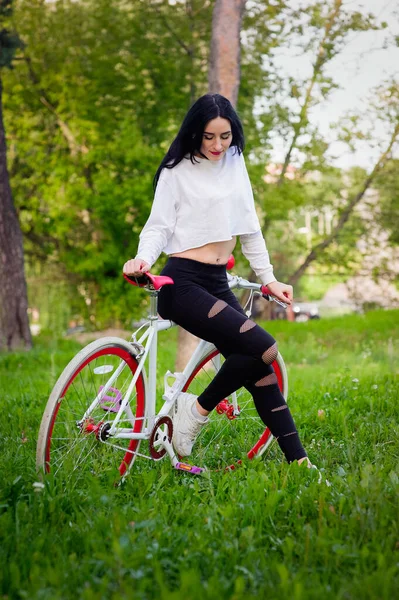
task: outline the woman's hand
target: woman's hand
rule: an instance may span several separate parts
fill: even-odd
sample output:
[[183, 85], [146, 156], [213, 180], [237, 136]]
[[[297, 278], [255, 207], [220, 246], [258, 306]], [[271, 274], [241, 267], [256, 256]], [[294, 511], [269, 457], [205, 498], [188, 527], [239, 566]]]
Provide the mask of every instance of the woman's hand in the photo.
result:
[[140, 258], [131, 259], [126, 262], [123, 267], [123, 273], [130, 276], [139, 276], [146, 272], [150, 270], [150, 265]]
[[267, 288], [268, 288], [272, 296], [276, 297], [279, 300], [287, 304], [287, 305], [291, 305], [293, 298], [293, 286], [286, 284], [276, 281], [275, 281], [267, 284]]

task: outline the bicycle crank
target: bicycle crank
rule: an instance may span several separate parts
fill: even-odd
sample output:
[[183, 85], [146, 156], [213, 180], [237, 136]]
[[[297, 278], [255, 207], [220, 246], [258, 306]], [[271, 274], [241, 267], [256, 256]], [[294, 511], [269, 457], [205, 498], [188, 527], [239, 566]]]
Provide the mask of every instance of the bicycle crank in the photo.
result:
[[168, 416], [162, 416], [155, 424], [152, 430], [149, 440], [149, 449], [151, 457], [155, 460], [159, 460], [164, 457], [166, 453], [170, 455], [169, 451], [171, 447], [174, 457], [174, 452], [171, 443], [173, 432], [173, 424], [172, 419]]
[[151, 456], [154, 460], [160, 460], [167, 453], [175, 469], [186, 472], [198, 475], [203, 473], [206, 469], [184, 463], [178, 460], [171, 442], [173, 434], [173, 423], [171, 418], [167, 416], [163, 416], [155, 423], [149, 439], [149, 449]]

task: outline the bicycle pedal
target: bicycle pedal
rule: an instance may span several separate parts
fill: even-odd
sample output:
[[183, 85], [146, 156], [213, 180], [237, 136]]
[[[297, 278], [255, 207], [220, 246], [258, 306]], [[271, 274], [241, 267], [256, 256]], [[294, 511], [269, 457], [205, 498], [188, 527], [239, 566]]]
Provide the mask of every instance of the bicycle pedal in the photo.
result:
[[200, 474], [204, 472], [206, 470], [203, 468], [199, 467], [180, 462], [175, 463], [175, 469], [183, 471], [192, 473], [193, 474]]
[[[122, 398], [122, 394], [117, 388], [111, 387], [108, 390], [107, 394], [103, 395], [101, 402], [101, 407], [104, 411], [116, 413], [118, 412], [121, 404]], [[99, 389], [98, 395], [100, 395], [105, 386], [101, 385]]]

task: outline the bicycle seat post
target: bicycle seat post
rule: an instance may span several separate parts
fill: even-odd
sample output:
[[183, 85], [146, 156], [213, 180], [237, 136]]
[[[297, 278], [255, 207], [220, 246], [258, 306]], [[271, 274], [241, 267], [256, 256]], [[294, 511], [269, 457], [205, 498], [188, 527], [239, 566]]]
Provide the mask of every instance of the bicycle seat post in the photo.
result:
[[149, 320], [153, 321], [158, 319], [157, 311], [158, 297], [158, 290], [151, 290], [150, 293], [150, 311], [148, 316]]
[[147, 425], [150, 431], [155, 424], [156, 402], [156, 388], [157, 366], [157, 354], [158, 332], [157, 320], [158, 321], [157, 309], [158, 291], [150, 288], [150, 308], [148, 318], [152, 332], [151, 344], [149, 352], [149, 365], [147, 407], [146, 407], [148, 418]]

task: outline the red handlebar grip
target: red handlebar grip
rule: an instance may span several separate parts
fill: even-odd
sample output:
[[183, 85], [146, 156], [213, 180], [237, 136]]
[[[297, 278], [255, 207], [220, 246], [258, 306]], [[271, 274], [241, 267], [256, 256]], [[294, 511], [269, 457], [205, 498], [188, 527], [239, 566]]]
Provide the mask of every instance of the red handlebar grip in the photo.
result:
[[270, 292], [268, 288], [266, 287], [268, 286], [262, 285], [261, 290], [262, 295], [270, 295]]

